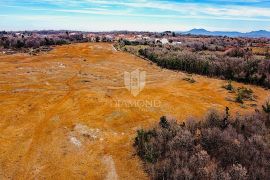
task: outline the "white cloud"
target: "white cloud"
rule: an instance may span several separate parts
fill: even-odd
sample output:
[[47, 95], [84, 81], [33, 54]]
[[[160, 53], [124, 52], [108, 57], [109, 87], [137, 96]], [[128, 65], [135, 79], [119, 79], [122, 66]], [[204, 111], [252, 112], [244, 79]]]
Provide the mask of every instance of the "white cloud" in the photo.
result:
[[[199, 15], [210, 16], [214, 16], [218, 19], [229, 18], [231, 19], [236, 18], [237, 20], [240, 18], [244, 19], [251, 18], [254, 20], [258, 20], [262, 18], [262, 17], [270, 19], [270, 7], [266, 7], [262, 8], [263, 7], [239, 6], [232, 6], [207, 4], [189, 3], [180, 3], [164, 1], [145, 0], [129, 1], [131, 0], [126, 1], [122, 1], [116, 0], [118, 1], [100, 0], [83, 0], [79, 2], [82, 4], [92, 6], [90, 5], [101, 6], [99, 5], [116, 6], [114, 5], [130, 8], [135, 11], [138, 9], [143, 9], [146, 11], [149, 9], [154, 9], [158, 10], [163, 11], [164, 14], [169, 13], [171, 14], [178, 13], [178, 15], [194, 16]], [[57, 3], [78, 4], [78, 1], [70, 0], [66, 1], [62, 0], [44, 0], [51, 3]], [[267, 2], [260, 0], [251, 0], [250, 2]], [[240, 2], [245, 0], [238, 1], [231, 0], [231, 2]]]
[[[217, 2], [213, 0], [213, 3], [193, 3], [196, 1], [185, 1], [178, 2], [155, 0], [116, 0], [114, 1], [106, 0], [28, 0], [27, 2], [23, 1], [9, 0], [1, 0], [1, 8], [9, 7], [11, 9], [22, 9], [26, 15], [21, 16], [14, 10], [13, 15], [18, 15], [18, 19], [27, 19], [33, 21], [43, 21], [56, 20], [65, 27], [63, 23], [73, 24], [76, 28], [93, 27], [90, 25], [86, 25], [87, 21], [83, 18], [93, 18], [94, 21], [97, 21], [97, 16], [107, 22], [90, 22], [102, 26], [106, 25], [105, 29], [111, 28], [112, 29], [126, 29], [134, 28], [134, 30], [140, 28], [163, 30], [167, 27], [179, 29], [185, 25], [174, 24], [184, 19], [187, 21], [191, 21], [184, 26], [186, 27], [190, 27], [196, 23], [200, 25], [196, 27], [202, 27], [205, 25], [200, 22], [215, 20], [233, 21], [236, 25], [238, 21], [248, 21], [243, 24], [254, 23], [262, 25], [270, 22], [270, 7], [236, 5], [236, 4], [243, 1], [243, 4], [252, 3], [269, 2], [265, 0], [251, 0], [247, 1], [241, 0], [227, 0], [227, 5], [218, 4]], [[132, 17], [129, 19], [137, 19], [136, 21], [128, 22], [124, 22], [125, 25], [119, 23], [118, 20], [126, 17]], [[68, 20], [74, 19], [73, 15], [84, 19], [84, 21], [75, 21], [71, 23]], [[153, 22], [149, 23], [139, 21], [144, 18], [146, 20], [153, 18], [152, 20], [157, 20], [156, 24]], [[6, 16], [3, 12], [0, 16], [11, 20], [15, 16]], [[166, 21], [170, 22], [170, 25], [161, 23]], [[206, 23], [205, 27], [209, 27], [210, 25]], [[225, 2], [225, 0], [219, 0], [219, 2]], [[53, 16], [48, 16], [48, 14], [53, 14]], [[84, 24], [82, 26], [78, 25], [80, 23]], [[221, 25], [223, 29], [227, 27]], [[161, 22], [158, 23], [159, 18]]]
[[[63, 8], [55, 10], [58, 11], [78, 13], [108, 15], [123, 15], [136, 16], [142, 13], [137, 13], [137, 10], [144, 11], [144, 16], [161, 17], [188, 17], [214, 19], [233, 19], [237, 20], [241, 19], [243, 20], [266, 21], [270, 21], [270, 7], [258, 7], [229, 5], [220, 5], [206, 4], [175, 2], [163, 1], [147, 0], [139, 0], [135, 1], [127, 0], [126, 1], [120, 0], [113, 1], [105, 0], [83, 0], [79, 1], [71, 0], [41, 0], [43, 1], [32, 0], [27, 2], [29, 3], [38, 4], [44, 2], [51, 4], [58, 5], [57, 8], [61, 7], [60, 4], [70, 7], [67, 9]], [[252, 0], [244, 2], [265, 2], [267, 1], [261, 0]], [[117, 6], [122, 7], [121, 11], [116, 11], [113, 6]], [[230, 0], [230, 2], [240, 2], [245, 0]], [[161, 11], [157, 13], [155, 12], [151, 14], [149, 10]], [[30, 9], [34, 7], [30, 6], [27, 8]], [[12, 3], [12, 0], [7, 1]], [[135, 12], [132, 15], [131, 11]], [[50, 11], [54, 9], [48, 9]]]

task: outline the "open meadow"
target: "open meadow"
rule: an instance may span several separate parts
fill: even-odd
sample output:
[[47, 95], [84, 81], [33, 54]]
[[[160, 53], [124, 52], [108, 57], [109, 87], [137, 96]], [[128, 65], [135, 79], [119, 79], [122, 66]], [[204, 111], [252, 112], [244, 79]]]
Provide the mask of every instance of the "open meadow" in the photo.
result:
[[[201, 117], [205, 115], [209, 109], [214, 108], [224, 113], [226, 105], [230, 109], [230, 113], [234, 116], [238, 113], [249, 113], [262, 106], [270, 92], [261, 87], [233, 82], [236, 87], [244, 86], [252, 89], [257, 100], [244, 102], [244, 105], [234, 102], [234, 95], [223, 88], [227, 81], [196, 75], [191, 76], [196, 82], [192, 83], [186, 80], [190, 75], [180, 72], [163, 69], [150, 62], [125, 52], [116, 51], [111, 43], [81, 43], [54, 47], [52, 51], [41, 53], [36, 56], [26, 54], [0, 55], [0, 112], [1, 116], [0, 125], [0, 179], [109, 179], [148, 179], [148, 175], [144, 172], [142, 163], [136, 155], [133, 144], [136, 131], [142, 128], [152, 128], [163, 115], [182, 121], [192, 116]], [[136, 70], [145, 71], [145, 85], [136, 97], [125, 87], [124, 74]]]

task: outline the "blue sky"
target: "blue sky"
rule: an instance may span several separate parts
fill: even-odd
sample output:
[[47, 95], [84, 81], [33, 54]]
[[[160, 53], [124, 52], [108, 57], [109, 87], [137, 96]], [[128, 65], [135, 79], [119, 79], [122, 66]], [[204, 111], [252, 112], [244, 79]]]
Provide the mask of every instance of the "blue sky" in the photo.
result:
[[204, 28], [210, 30], [239, 31], [244, 32], [263, 29], [270, 30], [270, 0], [181, 0], [110, 0], [19, 0], [0, 0], [0, 30], [27, 30], [62, 29], [92, 31], [123, 30], [137, 30], [156, 31], [175, 30], [182, 31], [189, 30], [193, 28]]

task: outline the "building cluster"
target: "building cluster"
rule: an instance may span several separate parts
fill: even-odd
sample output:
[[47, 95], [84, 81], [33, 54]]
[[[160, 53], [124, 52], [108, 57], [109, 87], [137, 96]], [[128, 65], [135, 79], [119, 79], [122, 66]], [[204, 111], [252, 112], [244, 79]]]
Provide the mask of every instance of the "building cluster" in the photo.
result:
[[174, 32], [168, 31], [160, 33], [158, 32], [137, 32], [123, 31], [101, 32], [92, 32], [70, 31], [53, 31], [48, 30], [44, 31], [30, 31], [8, 32], [4, 31], [0, 32], [0, 50], [3, 49], [7, 52], [8, 51], [13, 51], [33, 49], [39, 49], [50, 46], [81, 42], [122, 42], [126, 45], [130, 44], [131, 45], [154, 45], [163, 46], [167, 45], [174, 46], [182, 46], [191, 47], [197, 50], [209, 50], [214, 51], [218, 50], [223, 51], [228, 48], [235, 47], [265, 47], [265, 46], [269, 47], [269, 39], [265, 38], [259, 38], [255, 39], [247, 38], [237, 38], [221, 37], [207, 36], [185, 35], [175, 34]]

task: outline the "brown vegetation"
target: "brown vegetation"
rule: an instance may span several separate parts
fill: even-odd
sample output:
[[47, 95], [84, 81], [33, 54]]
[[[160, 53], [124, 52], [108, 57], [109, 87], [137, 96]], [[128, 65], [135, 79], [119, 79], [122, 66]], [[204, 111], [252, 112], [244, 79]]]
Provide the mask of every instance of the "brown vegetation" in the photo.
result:
[[210, 76], [211, 77], [219, 77], [223, 79], [233, 80], [246, 83], [254, 84], [270, 88], [270, 75], [269, 71], [270, 67], [270, 60], [259, 60], [249, 55], [244, 53], [244, 51], [238, 49], [234, 49], [227, 52], [225, 56], [221, 55], [214, 54], [210, 55], [204, 55], [197, 53], [184, 50], [171, 50], [164, 48], [152, 47], [141, 49], [138, 51], [139, 55], [144, 57], [162, 67], [175, 70], [179, 70], [184, 71], [189, 73], [193, 73]]
[[[226, 106], [230, 107], [232, 114], [254, 111], [254, 107], [249, 106], [245, 109], [240, 107], [237, 103], [225, 100], [231, 94], [221, 87], [226, 81], [193, 75], [197, 83], [190, 83], [181, 79], [188, 76], [183, 73], [162, 69], [142, 59], [129, 54], [114, 50], [111, 43], [81, 43], [55, 47], [52, 51], [32, 56], [26, 54], [0, 55], [0, 111], [1, 115], [0, 128], [0, 179], [94, 179], [102, 179], [112, 176], [121, 179], [148, 179], [143, 170], [139, 158], [133, 156], [134, 152], [132, 145], [137, 129], [148, 128], [154, 125], [159, 117], [163, 115], [170, 115], [180, 120], [185, 119], [191, 115], [201, 117], [210, 108], [214, 106], [219, 110], [223, 110]], [[125, 71], [131, 72], [137, 69], [146, 71], [146, 85], [139, 95], [135, 97], [125, 88], [123, 77]], [[257, 104], [261, 105], [270, 93], [260, 87], [246, 86], [252, 89], [257, 97]], [[135, 106], [124, 102], [138, 102], [151, 101], [159, 102], [154, 106]], [[233, 87], [240, 87], [244, 85], [233, 82]]]
[[214, 111], [210, 112], [204, 120], [190, 119], [185, 123], [180, 124], [173, 121], [168, 121], [165, 117], [161, 117], [159, 125], [153, 129], [148, 131], [142, 130], [138, 130], [134, 145], [140, 158], [145, 162], [145, 166], [147, 171], [153, 179], [221, 179], [268, 179], [270, 176], [270, 164], [269, 160], [270, 156], [270, 143], [269, 138], [270, 134], [269, 119], [265, 113], [269, 113], [268, 111], [247, 116], [238, 116], [231, 119], [227, 107], [225, 115], [221, 115]]

